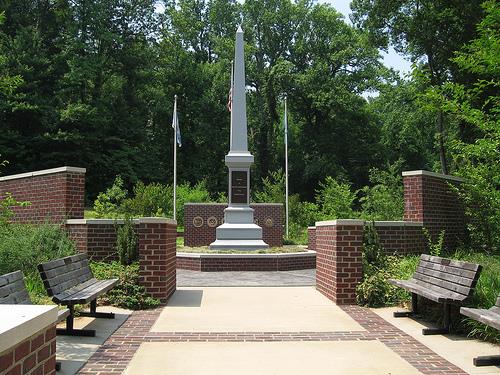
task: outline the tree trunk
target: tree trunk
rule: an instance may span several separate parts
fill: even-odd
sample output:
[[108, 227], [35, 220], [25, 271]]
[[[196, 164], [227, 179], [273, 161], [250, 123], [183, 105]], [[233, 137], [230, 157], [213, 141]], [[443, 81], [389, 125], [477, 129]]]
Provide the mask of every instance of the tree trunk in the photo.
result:
[[441, 168], [443, 174], [448, 174], [448, 169], [446, 157], [446, 151], [444, 143], [444, 116], [442, 111], [440, 108], [438, 115], [437, 122], [438, 132], [437, 137], [438, 135], [439, 149], [439, 154], [440, 158]]

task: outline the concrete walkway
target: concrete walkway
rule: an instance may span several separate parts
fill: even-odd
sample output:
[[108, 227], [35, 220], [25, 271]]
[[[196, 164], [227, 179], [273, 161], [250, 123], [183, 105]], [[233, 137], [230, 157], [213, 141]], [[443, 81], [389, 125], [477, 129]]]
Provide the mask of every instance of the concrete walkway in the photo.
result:
[[166, 306], [155, 310], [137, 311], [95, 352], [80, 373], [89, 375], [122, 374], [130, 375], [149, 374], [189, 375], [278, 374], [290, 375], [314, 372], [333, 374], [468, 374], [500, 374], [500, 368], [471, 368], [473, 355], [494, 354], [500, 347], [461, 338], [422, 337], [418, 324], [410, 319], [392, 320], [391, 309], [372, 310], [356, 306], [337, 306], [311, 287], [180, 287]]

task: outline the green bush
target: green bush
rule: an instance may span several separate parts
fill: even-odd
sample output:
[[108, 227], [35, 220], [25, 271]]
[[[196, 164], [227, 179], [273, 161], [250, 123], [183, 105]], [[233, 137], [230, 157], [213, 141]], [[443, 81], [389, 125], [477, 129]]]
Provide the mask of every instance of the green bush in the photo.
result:
[[137, 236], [135, 232], [133, 221], [127, 217], [124, 221], [123, 225], [118, 226], [117, 232], [116, 249], [118, 254], [119, 260], [122, 265], [129, 265], [134, 262], [138, 260], [138, 240]]
[[37, 265], [44, 262], [74, 254], [75, 250], [74, 244], [68, 237], [66, 232], [57, 225], [52, 225], [46, 224], [37, 226], [24, 224], [10, 224], [0, 228], [0, 274], [10, 273], [19, 270], [23, 271], [26, 278], [27, 289], [35, 302], [39, 296], [47, 296], [37, 270]]
[[148, 295], [143, 286], [138, 285], [139, 275], [139, 263], [134, 263], [127, 265], [123, 265], [117, 262], [108, 263], [102, 262], [91, 262], [90, 265], [95, 278], [100, 279], [105, 279], [118, 278], [120, 283], [101, 298], [101, 302], [124, 308], [133, 309], [145, 309], [155, 307], [159, 305], [160, 301]]
[[358, 216], [353, 209], [357, 192], [352, 192], [350, 184], [338, 181], [328, 175], [324, 182], [320, 182], [320, 187], [316, 192], [316, 200], [321, 212], [321, 216], [324, 220], [343, 218], [354, 218]]
[[137, 216], [172, 216], [173, 204], [173, 188], [169, 185], [163, 185], [159, 183], [144, 184], [144, 183], [140, 181], [135, 184], [133, 191], [133, 196], [125, 200], [120, 208], [121, 211], [130, 215]]
[[94, 202], [94, 212], [96, 217], [101, 218], [105, 217], [108, 218], [118, 217], [120, 213], [119, 209], [126, 197], [128, 193], [124, 186], [121, 176], [116, 176], [112, 186], [110, 187], [104, 192], [99, 193], [98, 197]]

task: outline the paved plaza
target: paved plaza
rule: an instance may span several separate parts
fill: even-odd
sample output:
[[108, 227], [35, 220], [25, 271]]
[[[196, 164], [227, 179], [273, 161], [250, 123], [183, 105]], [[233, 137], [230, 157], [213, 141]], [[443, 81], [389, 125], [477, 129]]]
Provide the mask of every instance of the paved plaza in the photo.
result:
[[94, 353], [79, 373], [92, 375], [117, 374], [216, 374], [220, 375], [231, 374], [302, 374], [313, 371], [331, 374], [500, 374], [500, 367], [473, 368], [472, 359], [476, 355], [500, 354], [499, 346], [455, 336], [437, 336], [423, 337], [420, 332], [421, 323], [411, 319], [393, 319], [392, 314], [393, 308], [371, 310], [357, 306], [337, 306], [310, 286], [290, 287], [179, 287], [166, 306], [151, 310], [135, 311]]

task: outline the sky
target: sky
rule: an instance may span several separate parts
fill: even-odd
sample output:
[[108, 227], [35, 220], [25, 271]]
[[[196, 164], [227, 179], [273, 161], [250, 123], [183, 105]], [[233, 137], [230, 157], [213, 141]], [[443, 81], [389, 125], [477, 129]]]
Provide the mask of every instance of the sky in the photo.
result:
[[[381, 50], [381, 54], [385, 65], [399, 71], [403, 75], [411, 71], [411, 63], [403, 58], [402, 56], [395, 52], [391, 46], [387, 53]], [[351, 0], [318, 0], [321, 2], [330, 4], [342, 14], [343, 14], [346, 22], [350, 23], [349, 16], [351, 12], [350, 8], [350, 4]], [[159, 5], [157, 7], [157, 11], [163, 11], [163, 7]], [[243, 0], [237, 0], [241, 2], [245, 0]]]

